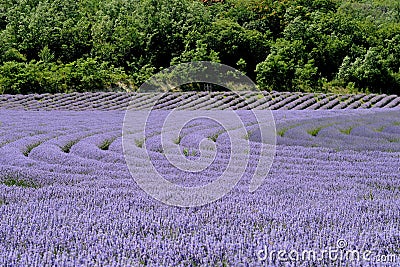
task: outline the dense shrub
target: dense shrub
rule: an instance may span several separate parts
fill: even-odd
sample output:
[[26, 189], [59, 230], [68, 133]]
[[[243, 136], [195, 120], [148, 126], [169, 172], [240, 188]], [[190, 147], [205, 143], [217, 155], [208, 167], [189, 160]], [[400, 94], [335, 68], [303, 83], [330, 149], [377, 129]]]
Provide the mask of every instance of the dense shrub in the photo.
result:
[[66, 64], [31, 60], [30, 62], [17, 62], [13, 61], [4, 63], [0, 68], [0, 93], [20, 93], [24, 94], [31, 93], [44, 93], [69, 92], [74, 91], [83, 92], [87, 90], [102, 90], [109, 89], [116, 86], [121, 82], [127, 81], [128, 77], [122, 69], [111, 66], [105, 62], [100, 62], [95, 59], [90, 58], [86, 59], [82, 59]]

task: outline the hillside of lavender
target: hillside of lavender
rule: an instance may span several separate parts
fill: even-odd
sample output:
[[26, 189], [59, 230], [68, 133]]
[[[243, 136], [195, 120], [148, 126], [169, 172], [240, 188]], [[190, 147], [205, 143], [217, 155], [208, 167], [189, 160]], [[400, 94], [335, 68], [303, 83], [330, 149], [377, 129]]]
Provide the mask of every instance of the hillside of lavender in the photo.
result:
[[[400, 266], [400, 97], [384, 95], [328, 95], [273, 92], [265, 96], [253, 92], [240, 94], [250, 105], [245, 105], [234, 93], [177, 93], [164, 95], [109, 93], [99, 93], [44, 95], [0, 95], [0, 266]], [[147, 195], [135, 182], [132, 175], [145, 175], [149, 171], [138, 166], [138, 172], [131, 174], [126, 164], [122, 144], [122, 131], [125, 109], [130, 105], [139, 110], [152, 104], [158, 96], [160, 100], [154, 110], [156, 115], [175, 108], [183, 110], [212, 109], [218, 110], [232, 108], [245, 117], [250, 109], [272, 109], [276, 127], [276, 155], [269, 173], [261, 187], [251, 194], [248, 189], [250, 177], [247, 172], [232, 191], [219, 200], [201, 207], [187, 208], [168, 206]], [[225, 136], [218, 127], [198, 123], [191, 125], [174, 142], [190, 159], [195, 161], [199, 135], [212, 140], [220, 151], [208, 172], [209, 177], [218, 176], [226, 167]], [[330, 258], [326, 257], [309, 260], [272, 257], [263, 257], [266, 251], [294, 251], [313, 250], [317, 252], [338, 246], [339, 240], [345, 243], [340, 250], [371, 251], [369, 259]], [[159, 170], [173, 179], [177, 171], [163, 155], [162, 150], [149, 148], [158, 161]], [[257, 122], [246, 121], [249, 136], [242, 136], [255, 146], [265, 145], [250, 128]], [[188, 176], [184, 182], [190, 186], [204, 182], [196, 176]], [[143, 143], [137, 142], [137, 151], [144, 150]], [[144, 153], [135, 155], [139, 163]], [[250, 156], [249, 171], [254, 164]]]

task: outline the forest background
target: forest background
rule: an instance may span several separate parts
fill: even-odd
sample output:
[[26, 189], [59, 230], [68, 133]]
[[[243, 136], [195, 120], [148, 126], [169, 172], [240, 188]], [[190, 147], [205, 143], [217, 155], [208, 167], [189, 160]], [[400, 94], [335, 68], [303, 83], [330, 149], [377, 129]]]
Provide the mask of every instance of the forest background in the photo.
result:
[[139, 0], [79, 0], [75, 1], [53, 0], [0, 0], [0, 93], [14, 94], [72, 92], [115, 90], [135, 91], [145, 81], [154, 74], [165, 68], [178, 63], [203, 60], [223, 63], [240, 70], [254, 80], [262, 90], [338, 93], [373, 93], [400, 94], [400, 2], [396, 0], [277, 0]]

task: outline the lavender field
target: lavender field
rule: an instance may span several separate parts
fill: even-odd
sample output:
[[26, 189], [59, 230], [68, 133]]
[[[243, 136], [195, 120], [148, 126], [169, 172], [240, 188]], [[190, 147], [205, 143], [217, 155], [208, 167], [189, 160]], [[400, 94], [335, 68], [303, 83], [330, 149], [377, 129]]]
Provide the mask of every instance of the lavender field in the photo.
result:
[[[201, 207], [187, 208], [168, 206], [152, 198], [137, 186], [125, 162], [122, 144], [122, 127], [125, 111], [131, 97], [121, 93], [8, 96], [0, 96], [0, 266], [400, 266], [400, 98], [396, 96], [376, 95], [347, 96], [273, 93], [266, 101], [253, 93], [243, 95], [255, 109], [271, 108], [275, 119], [277, 139], [275, 158], [269, 173], [261, 187], [251, 194], [248, 189], [254, 159], [251, 155], [248, 170], [233, 190], [221, 199]], [[172, 140], [190, 160], [196, 160], [198, 139], [204, 137], [214, 141], [219, 152], [211, 168], [206, 170], [206, 177], [214, 178], [226, 167], [225, 136], [217, 126], [198, 123], [189, 126], [177, 139]], [[213, 95], [189, 94], [167, 94], [157, 106], [156, 115], [173, 108], [188, 109], [206, 108], [223, 109], [232, 107], [246, 118], [246, 107], [232, 94], [217, 93]], [[161, 171], [168, 177], [190, 185], [204, 183], [204, 176], [188, 175], [179, 176], [152, 140], [145, 140]], [[293, 260], [287, 255], [301, 254], [305, 250], [314, 250], [320, 257], [320, 251], [335, 247], [342, 252], [349, 250], [361, 253], [369, 251], [368, 259], [323, 257], [310, 260], [299, 259]], [[151, 105], [154, 94], [133, 95], [133, 106], [138, 109]], [[250, 135], [242, 137], [249, 140], [253, 147], [266, 146], [251, 130], [255, 122], [250, 118], [247, 125]], [[143, 142], [136, 143], [138, 163], [142, 160]], [[136, 176], [145, 176], [149, 171], [138, 164]], [[288, 252], [281, 259], [276, 252], [281, 250]], [[156, 140], [157, 130], [152, 135]], [[272, 252], [275, 257], [266, 257]]]
[[[169, 109], [197, 110], [198, 109], [225, 109], [229, 108], [238, 109], [247, 109], [298, 110], [345, 109], [393, 108], [400, 108], [400, 96], [394, 95], [377, 94], [337, 95], [333, 94], [311, 93], [275, 92], [267, 93], [250, 91], [238, 92], [204, 92], [166, 93], [161, 96], [157, 94], [110, 92], [84, 93], [56, 94], [5, 95], [0, 95], [0, 108], [19, 110], [74, 110], [78, 111], [89, 110], [117, 110], [124, 111], [132, 100], [132, 108], [140, 109], [152, 107], [154, 100], [161, 100], [156, 108]], [[246, 99], [247, 104], [244, 104], [240, 98]]]

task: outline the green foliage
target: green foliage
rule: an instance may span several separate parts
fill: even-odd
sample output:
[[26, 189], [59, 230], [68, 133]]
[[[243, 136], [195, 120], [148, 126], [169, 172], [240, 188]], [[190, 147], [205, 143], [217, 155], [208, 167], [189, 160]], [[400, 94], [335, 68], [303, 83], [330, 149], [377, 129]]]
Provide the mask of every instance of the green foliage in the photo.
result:
[[371, 191], [367, 194], [363, 196], [363, 199], [369, 201], [373, 201], [374, 200], [374, 196], [372, 192], [372, 190], [369, 190]]
[[316, 136], [317, 136], [319, 132], [320, 132], [323, 127], [321, 125], [320, 127], [312, 128], [314, 129], [307, 130], [307, 133], [315, 137]]
[[177, 139], [175, 140], [174, 141], [175, 144], [179, 145], [182, 139], [182, 136], [179, 135]]
[[351, 132], [353, 128], [354, 127], [350, 127], [345, 129], [340, 129], [340, 132], [344, 134], [349, 135]]
[[35, 148], [39, 146], [42, 142], [43, 141], [39, 141], [39, 142], [34, 143], [27, 146], [26, 150], [23, 152], [24, 156], [28, 156], [31, 151]]
[[223, 18], [225, 19], [218, 19], [211, 24], [211, 29], [204, 36], [205, 41], [212, 50], [217, 52], [222, 63], [235, 67], [237, 62], [242, 59], [246, 62], [246, 68], [241, 70], [253, 78], [256, 65], [267, 55], [269, 48], [268, 35], [255, 30], [251, 30], [247, 29], [236, 22]]
[[257, 83], [263, 88], [268, 88], [269, 90], [282, 91], [288, 90], [289, 91], [295, 90], [312, 91], [310, 90], [318, 84], [318, 70], [314, 65], [314, 60], [310, 59], [304, 65], [304, 61], [307, 60], [306, 48], [301, 40], [288, 41], [284, 39], [278, 39], [271, 49], [272, 50], [264, 62], [258, 64], [256, 69], [257, 75]]
[[286, 134], [285, 133], [290, 129], [288, 128], [281, 128], [283, 129], [279, 129], [277, 132], [278, 135], [282, 137]]
[[183, 150], [183, 154], [187, 157], [189, 156], [189, 149], [188, 148], [184, 148]]
[[99, 148], [102, 150], [108, 150], [109, 148], [109, 147], [115, 139], [108, 139], [104, 140], [100, 145]]
[[82, 59], [66, 64], [50, 62], [38, 61], [33, 60], [29, 63], [23, 62], [17, 62], [13, 61], [4, 63], [0, 68], [0, 92], [13, 94], [18, 93], [24, 94], [31, 93], [41, 93], [48, 92], [50, 93], [76, 91], [81, 92], [91, 90], [104, 90], [117, 86], [118, 82], [123, 81], [128, 81], [128, 77], [122, 69], [111, 66], [106, 62], [100, 62], [92, 58]]
[[99, 60], [91, 58], [87, 59], [78, 59], [77, 61], [67, 64], [66, 67], [68, 71], [66, 79], [67, 79], [68, 88], [73, 90], [82, 92], [89, 88], [92, 90], [102, 90], [116, 85], [119, 81], [123, 81], [129, 78], [127, 76], [121, 68], [116, 68], [108, 63], [106, 62], [100, 62]]
[[39, 186], [37, 185], [31, 181], [27, 181], [23, 179], [20, 178], [19, 175], [8, 175], [5, 177], [1, 177], [0, 180], [0, 184], [4, 184], [6, 186], [14, 186], [26, 188], [36, 188]]
[[380, 126], [382, 127], [376, 128], [373, 130], [376, 132], [382, 132], [385, 128], [385, 126]]
[[342, 64], [339, 69], [337, 77], [346, 83], [353, 82], [358, 88], [369, 88], [373, 92], [381, 93], [385, 87], [387, 93], [397, 93], [400, 84], [396, 81], [396, 77], [391, 69], [387, 67], [390, 63], [382, 57], [382, 50], [379, 48], [371, 47], [363, 57], [357, 57], [353, 62], [347, 55], [344, 59]]
[[137, 147], [142, 148], [144, 144], [145, 140], [141, 139], [137, 139], [139, 140], [135, 140], [135, 143]]
[[297, 88], [296, 89], [303, 92], [312, 92], [316, 89], [320, 88], [321, 84], [321, 81], [318, 76], [319, 75], [318, 70], [318, 69], [314, 64], [314, 60], [310, 58], [306, 64], [302, 64], [296, 68], [295, 75], [294, 83]]
[[216, 142], [216, 141], [218, 138], [220, 134], [220, 132], [218, 132], [214, 134], [208, 137], [208, 138], [214, 142]]
[[207, 44], [203, 43], [203, 41], [199, 40], [196, 42], [196, 46], [194, 49], [190, 49], [188, 44], [185, 49], [180, 56], [172, 58], [171, 65], [175, 65], [181, 63], [191, 62], [196, 61], [203, 61], [220, 62], [219, 58], [218, 53], [213, 50], [208, 48]]
[[121, 0], [86, 0], [72, 1], [50, 0], [2, 0], [0, 4], [0, 93], [45, 93], [103, 90], [121, 87], [125, 90], [135, 90], [152, 75], [165, 68], [183, 62], [204, 60], [218, 62], [235, 67], [256, 81], [261, 89], [312, 92], [318, 91], [348, 93], [361, 92], [380, 92], [390, 94], [400, 94], [400, 4], [395, 0], [236, 0], [214, 1], [184, 0], [145, 0], [141, 1]]
[[79, 140], [73, 140], [69, 142], [60, 149], [65, 153], [69, 153], [71, 148], [72, 148], [72, 146], [76, 144]]

